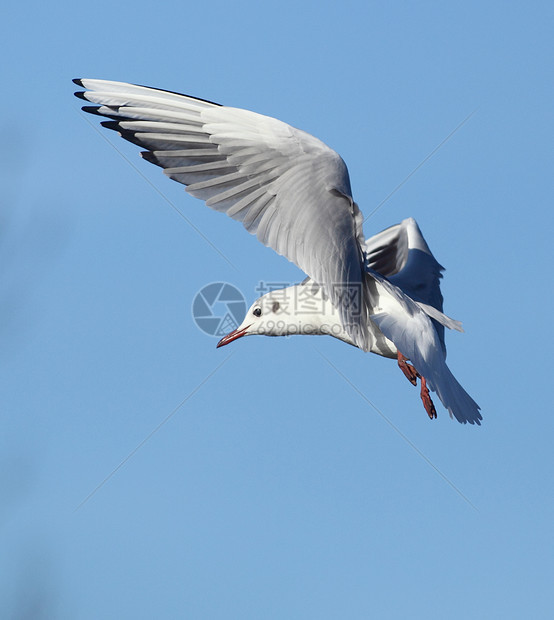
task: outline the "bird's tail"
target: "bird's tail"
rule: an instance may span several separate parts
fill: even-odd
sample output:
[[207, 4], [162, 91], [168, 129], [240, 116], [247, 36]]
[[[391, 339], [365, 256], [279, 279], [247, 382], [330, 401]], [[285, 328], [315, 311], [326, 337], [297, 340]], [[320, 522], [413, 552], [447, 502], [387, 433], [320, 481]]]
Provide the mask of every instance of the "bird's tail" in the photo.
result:
[[482, 418], [479, 405], [477, 404], [459, 383], [450, 370], [445, 361], [433, 371], [429, 368], [426, 375], [424, 369], [418, 370], [422, 375], [426, 377], [429, 387], [436, 392], [445, 408], [449, 411], [450, 416], [455, 418], [460, 423], [467, 423], [480, 425]]
[[[449, 413], [461, 423], [480, 424], [482, 418], [479, 407], [458, 382], [446, 364], [445, 353], [441, 346], [439, 337], [427, 312], [402, 291], [374, 271], [367, 274], [368, 289], [374, 307], [378, 307], [380, 311], [371, 315], [371, 319], [388, 339], [393, 342], [399, 351], [410, 360], [419, 374], [426, 379], [429, 388], [436, 393]], [[454, 328], [456, 323], [449, 318]]]

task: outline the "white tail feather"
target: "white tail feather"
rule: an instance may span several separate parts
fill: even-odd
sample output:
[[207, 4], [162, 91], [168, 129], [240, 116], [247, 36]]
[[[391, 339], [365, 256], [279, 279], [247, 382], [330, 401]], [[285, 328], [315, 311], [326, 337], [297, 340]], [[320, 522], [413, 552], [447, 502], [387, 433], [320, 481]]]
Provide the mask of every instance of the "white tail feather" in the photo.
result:
[[444, 313], [429, 305], [421, 302], [415, 302], [426, 314], [444, 326], [450, 329], [455, 330], [459, 332], [464, 332], [461, 322], [453, 319], [444, 314]]

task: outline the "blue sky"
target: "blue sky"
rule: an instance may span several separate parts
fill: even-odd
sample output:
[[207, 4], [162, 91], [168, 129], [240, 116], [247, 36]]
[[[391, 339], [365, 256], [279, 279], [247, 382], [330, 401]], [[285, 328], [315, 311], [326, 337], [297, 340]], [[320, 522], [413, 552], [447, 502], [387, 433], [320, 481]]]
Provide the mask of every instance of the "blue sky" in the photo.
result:
[[[164, 3], [163, 7], [141, 2], [9, 5], [0, 24], [3, 58], [0, 272], [0, 420], [0, 598], [3, 618], [301, 618], [549, 618], [552, 612], [554, 513], [550, 350], [552, 293], [552, 7], [550, 3], [467, 2], [458, 6], [438, 2]], [[70, 79], [76, 77], [115, 79], [175, 90], [280, 118], [317, 136], [340, 153], [349, 167], [354, 197], [368, 215], [475, 109], [476, 113], [365, 223], [368, 236], [409, 216], [415, 217], [436, 257], [447, 269], [443, 283], [446, 313], [464, 322], [465, 334], [448, 333], [449, 365], [483, 410], [483, 427], [459, 426], [440, 407], [438, 420], [429, 422], [417, 394], [392, 361], [368, 355], [329, 338], [248, 338], [216, 351], [216, 339], [199, 331], [190, 315], [193, 298], [206, 283], [230, 282], [252, 302], [258, 282], [298, 282], [304, 274], [245, 233], [238, 224], [210, 210], [137, 156], [139, 151], [82, 114]], [[176, 206], [235, 266], [224, 260], [170, 205]]]

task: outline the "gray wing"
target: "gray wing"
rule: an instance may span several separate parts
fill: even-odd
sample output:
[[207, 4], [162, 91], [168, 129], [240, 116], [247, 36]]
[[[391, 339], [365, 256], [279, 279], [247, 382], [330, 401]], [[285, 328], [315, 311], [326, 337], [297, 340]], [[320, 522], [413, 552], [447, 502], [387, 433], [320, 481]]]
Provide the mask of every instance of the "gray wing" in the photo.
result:
[[[123, 83], [91, 79], [73, 80], [87, 90], [75, 95], [97, 105], [83, 107], [85, 111], [111, 118], [102, 125], [120, 132], [122, 137], [146, 149], [141, 156], [162, 168], [169, 177], [187, 186], [188, 193], [205, 201], [208, 206], [237, 220], [263, 243], [290, 260], [321, 285], [339, 311], [343, 325], [359, 347], [368, 351], [371, 335], [367, 326], [367, 301], [363, 293], [362, 217], [352, 198], [348, 171], [340, 156], [316, 138], [275, 119], [244, 110], [227, 107], [175, 93]], [[358, 295], [359, 303], [353, 303], [349, 291]]]
[[438, 333], [443, 350], [446, 351], [444, 336], [444, 324], [453, 329], [461, 330], [461, 324], [445, 316], [450, 322], [445, 322], [443, 317], [432, 312], [433, 307], [442, 313], [443, 307], [443, 298], [440, 287], [440, 281], [444, 268], [436, 261], [423, 236], [416, 221], [412, 218], [407, 218], [400, 223], [385, 230], [366, 241], [365, 248], [367, 266], [381, 274], [415, 301], [432, 307], [424, 309], [433, 319], [433, 323]]
[[437, 262], [429, 248], [414, 218], [407, 218], [400, 223], [385, 230], [366, 241], [365, 249], [368, 266], [387, 278], [390, 282], [396, 285], [413, 299], [429, 305], [442, 312], [443, 308], [443, 298], [440, 288], [440, 281], [444, 268]]

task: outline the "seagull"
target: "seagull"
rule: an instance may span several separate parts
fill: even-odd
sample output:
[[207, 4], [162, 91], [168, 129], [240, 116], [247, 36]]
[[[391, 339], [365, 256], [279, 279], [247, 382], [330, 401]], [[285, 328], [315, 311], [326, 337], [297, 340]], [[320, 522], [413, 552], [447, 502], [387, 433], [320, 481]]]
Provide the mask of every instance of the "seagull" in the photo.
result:
[[364, 351], [395, 359], [411, 384], [421, 383], [420, 395], [429, 419], [438, 417], [429, 392], [435, 392], [450, 415], [461, 423], [481, 424], [480, 408], [462, 387], [447, 367], [444, 327], [461, 331], [461, 324], [444, 314], [440, 282], [443, 269], [431, 252], [415, 220], [411, 217], [366, 240], [363, 231], [363, 216], [352, 195], [348, 170], [342, 158], [322, 141], [279, 120], [246, 110], [230, 107], [174, 92], [126, 83], [95, 79], [74, 79], [82, 89], [74, 94], [92, 105], [83, 106], [84, 111], [110, 119], [100, 124], [142, 148], [141, 157], [162, 168], [168, 177], [185, 185], [188, 193], [239, 222], [260, 241], [298, 266], [308, 276], [302, 283], [261, 296], [248, 311], [242, 324], [218, 342], [218, 348], [247, 335], [283, 336], [292, 334], [331, 335]]

